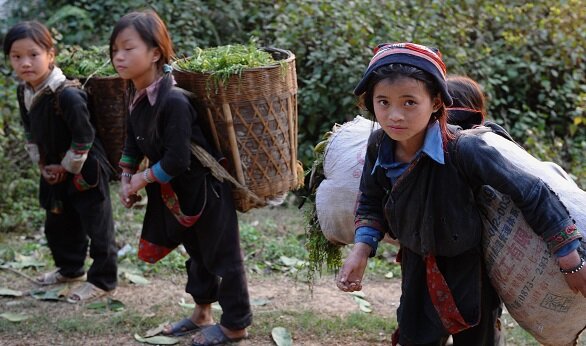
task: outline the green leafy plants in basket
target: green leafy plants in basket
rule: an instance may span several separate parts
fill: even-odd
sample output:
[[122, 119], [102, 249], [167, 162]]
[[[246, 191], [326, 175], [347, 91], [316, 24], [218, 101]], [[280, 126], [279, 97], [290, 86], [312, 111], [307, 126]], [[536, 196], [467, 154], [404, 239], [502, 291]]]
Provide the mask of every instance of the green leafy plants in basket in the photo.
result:
[[269, 52], [260, 49], [252, 42], [246, 45], [240, 44], [228, 45], [208, 48], [204, 49], [197, 47], [193, 52], [192, 56], [182, 59], [176, 60], [176, 66], [185, 71], [211, 74], [216, 82], [220, 81], [225, 82], [233, 75], [240, 75], [243, 70], [247, 69], [274, 65], [278, 63]]
[[62, 69], [64, 74], [69, 77], [79, 78], [98, 77], [109, 77], [118, 76], [110, 62], [108, 46], [94, 46], [86, 49], [79, 46], [68, 46], [61, 50], [57, 59], [57, 65]]

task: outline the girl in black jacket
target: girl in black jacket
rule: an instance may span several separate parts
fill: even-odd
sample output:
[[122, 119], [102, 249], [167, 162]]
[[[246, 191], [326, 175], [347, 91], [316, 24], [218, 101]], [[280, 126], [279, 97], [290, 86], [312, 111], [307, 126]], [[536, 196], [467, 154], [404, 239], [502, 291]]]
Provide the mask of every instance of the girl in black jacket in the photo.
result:
[[[128, 208], [139, 199], [137, 192], [146, 187], [148, 201], [139, 248], [139, 258], [150, 263], [156, 262], [182, 243], [190, 257], [186, 262], [187, 278], [186, 292], [192, 295], [196, 306], [191, 316], [166, 327], [162, 334], [178, 335], [199, 331], [194, 337], [193, 345], [210, 345], [239, 340], [247, 336], [246, 328], [251, 324], [252, 316], [242, 255], [240, 249], [238, 223], [229, 182], [219, 183], [190, 151], [191, 143], [195, 142], [208, 151], [212, 150], [196, 120], [197, 116], [188, 99], [179, 89], [173, 87], [174, 81], [168, 64], [173, 53], [171, 40], [164, 23], [154, 11], [128, 13], [117, 22], [110, 39], [110, 54], [113, 65], [122, 78], [131, 80], [134, 88], [131, 98], [126, 140], [120, 165], [123, 169], [120, 200]], [[224, 311], [219, 324], [213, 324], [211, 305], [217, 300]], [[139, 162], [148, 157], [149, 167], [137, 173]]]
[[570, 288], [586, 296], [586, 272], [583, 255], [571, 246], [582, 236], [565, 208], [557, 197], [541, 180], [516, 168], [494, 149], [474, 135], [457, 135], [448, 128], [446, 108], [453, 103], [446, 84], [446, 69], [438, 50], [411, 43], [380, 44], [354, 93], [359, 95], [366, 109], [375, 115], [382, 128], [370, 135], [361, 182], [356, 217], [355, 243], [337, 278], [337, 286], [344, 291], [356, 291], [362, 289], [362, 277], [369, 257], [375, 254], [377, 245], [386, 232], [401, 244], [402, 294], [397, 314], [399, 329], [394, 341], [404, 345], [442, 345], [451, 334], [455, 345], [494, 345], [494, 322], [498, 301], [484, 268], [481, 245], [482, 223], [474, 196], [479, 186], [488, 185], [510, 196], [534, 231], [546, 241], [552, 253], [557, 254], [560, 267]]
[[93, 261], [87, 274], [87, 281], [71, 291], [67, 299], [71, 303], [93, 299], [115, 290], [117, 282], [117, 261], [112, 214], [108, 183], [111, 172], [101, 143], [95, 136], [96, 131], [91, 123], [85, 93], [77, 87], [72, 87], [59, 68], [54, 65], [55, 53], [50, 32], [40, 22], [32, 21], [18, 24], [9, 30], [4, 41], [4, 54], [9, 56], [12, 67], [23, 83], [18, 87], [18, 99], [27, 142], [26, 148], [34, 164], [38, 165], [41, 173], [40, 186], [40, 204], [46, 211], [45, 232], [57, 269], [44, 274], [37, 279], [39, 284], [46, 285], [85, 280], [84, 265], [88, 247]]

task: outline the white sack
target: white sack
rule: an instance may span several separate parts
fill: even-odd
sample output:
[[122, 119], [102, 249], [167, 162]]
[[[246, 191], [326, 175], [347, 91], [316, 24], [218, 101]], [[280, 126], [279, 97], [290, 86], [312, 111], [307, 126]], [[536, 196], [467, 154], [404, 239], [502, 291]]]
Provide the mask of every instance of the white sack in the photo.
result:
[[562, 202], [567, 208], [570, 214], [575, 221], [579, 229], [586, 237], [586, 191], [580, 189], [567, 173], [559, 166], [552, 162], [544, 162], [537, 159], [520, 147], [514, 143], [493, 132], [480, 133], [480, 137], [488, 144], [496, 149], [515, 166], [524, 171], [538, 177], [548, 184], [554, 192], [556, 192]]
[[341, 125], [331, 136], [326, 148], [323, 166], [325, 179], [319, 185], [316, 192], [316, 210], [321, 229], [326, 239], [335, 244], [345, 245], [354, 243], [354, 234], [355, 228], [354, 215], [368, 139], [372, 131], [379, 128], [379, 124], [357, 115], [354, 120]]

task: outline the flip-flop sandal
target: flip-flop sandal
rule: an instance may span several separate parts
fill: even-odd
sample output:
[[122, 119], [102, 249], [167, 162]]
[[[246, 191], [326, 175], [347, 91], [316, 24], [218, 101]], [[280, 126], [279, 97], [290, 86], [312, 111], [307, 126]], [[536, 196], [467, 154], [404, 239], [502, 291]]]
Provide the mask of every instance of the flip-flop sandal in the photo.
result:
[[68, 283], [72, 282], [85, 281], [87, 276], [84, 274], [80, 276], [71, 278], [72, 277], [66, 277], [59, 273], [59, 268], [53, 271], [45, 273], [35, 279], [37, 284], [45, 286], [63, 283]]
[[202, 329], [198, 334], [203, 336], [205, 341], [201, 343], [196, 341], [192, 341], [191, 346], [202, 346], [223, 345], [229, 343], [235, 343], [247, 338], [248, 334], [242, 337], [238, 338], [231, 338], [227, 337], [218, 323], [209, 327]]
[[87, 282], [75, 288], [68, 297], [67, 300], [68, 302], [73, 304], [81, 302], [85, 302], [93, 300], [112, 293], [101, 289], [91, 283]]
[[161, 334], [167, 336], [182, 336], [188, 334], [193, 333], [202, 329], [203, 328], [192, 322], [191, 318], [185, 318], [177, 322], [169, 324], [170, 328], [169, 332], [162, 331]]

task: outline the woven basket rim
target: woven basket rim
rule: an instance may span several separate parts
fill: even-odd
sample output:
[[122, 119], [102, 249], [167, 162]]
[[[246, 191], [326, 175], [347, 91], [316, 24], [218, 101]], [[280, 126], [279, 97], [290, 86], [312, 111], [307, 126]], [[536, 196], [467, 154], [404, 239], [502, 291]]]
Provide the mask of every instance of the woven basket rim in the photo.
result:
[[[268, 52], [277, 52], [286, 54], [287, 57], [285, 59], [277, 60], [274, 64], [263, 66], [250, 68], [246, 68], [242, 69], [242, 73], [247, 72], [263, 71], [269, 69], [273, 69], [280, 66], [280, 62], [284, 62], [288, 64], [295, 60], [295, 55], [291, 51], [279, 48], [271, 47], [261, 47], [258, 49]], [[178, 61], [183, 61], [191, 57], [185, 57], [183, 58], [174, 60], [171, 64], [174, 70], [181, 72], [186, 73], [198, 74], [211, 76], [215, 72], [209, 72], [193, 71], [180, 68], [177, 64]]]

